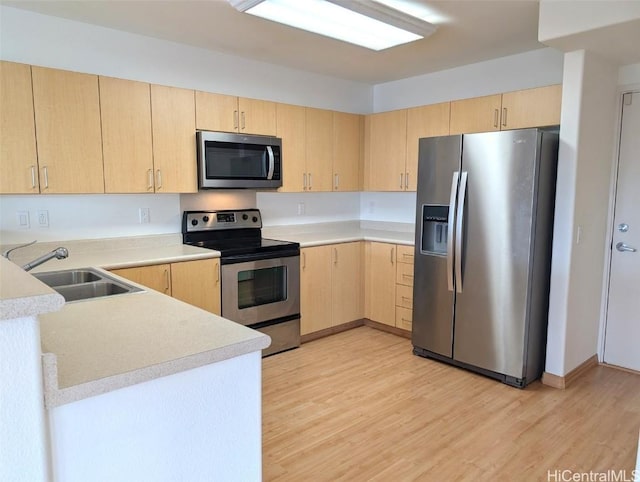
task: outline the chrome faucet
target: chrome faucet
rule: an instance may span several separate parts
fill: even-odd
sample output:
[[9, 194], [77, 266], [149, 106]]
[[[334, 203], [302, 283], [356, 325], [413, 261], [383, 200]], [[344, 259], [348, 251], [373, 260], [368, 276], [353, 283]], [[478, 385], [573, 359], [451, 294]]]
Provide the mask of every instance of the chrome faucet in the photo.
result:
[[[29, 271], [34, 268], [54, 258], [61, 260], [67, 258], [69, 254], [68, 250], [63, 247], [58, 247], [50, 252], [43, 255], [29, 262], [22, 266], [25, 271]], [[32, 242], [17, 246], [2, 253], [2, 256], [9, 260], [10, 260], [9, 256], [12, 251], [29, 246], [33, 245], [38, 241], [34, 240]]]

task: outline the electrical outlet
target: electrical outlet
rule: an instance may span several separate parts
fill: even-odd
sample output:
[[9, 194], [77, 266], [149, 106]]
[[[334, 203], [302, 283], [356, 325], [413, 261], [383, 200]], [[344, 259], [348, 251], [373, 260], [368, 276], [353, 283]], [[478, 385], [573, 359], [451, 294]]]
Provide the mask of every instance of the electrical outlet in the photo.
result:
[[16, 216], [17, 224], [20, 229], [30, 229], [29, 211], [18, 211], [17, 213], [16, 211]]
[[47, 210], [38, 210], [37, 212], [38, 226], [40, 227], [44, 227], [48, 228], [49, 226], [49, 214]]
[[305, 205], [303, 202], [299, 202], [297, 206], [297, 211], [298, 215], [304, 215], [305, 213]]
[[150, 208], [139, 208], [139, 220], [140, 224], [146, 224], [150, 223]]

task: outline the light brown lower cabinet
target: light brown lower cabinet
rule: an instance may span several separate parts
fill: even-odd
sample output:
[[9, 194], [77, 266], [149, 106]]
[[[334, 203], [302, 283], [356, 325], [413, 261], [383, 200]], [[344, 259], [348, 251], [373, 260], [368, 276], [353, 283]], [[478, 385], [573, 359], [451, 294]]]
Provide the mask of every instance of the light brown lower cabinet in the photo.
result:
[[370, 320], [407, 331], [411, 331], [412, 325], [413, 283], [413, 246], [409, 246], [374, 242], [368, 242], [365, 248], [365, 316]]
[[363, 254], [363, 242], [352, 242], [306, 248], [301, 249], [301, 334], [304, 335], [340, 325], [352, 321], [361, 319], [363, 314], [362, 272]]
[[115, 274], [152, 289], [171, 296], [175, 298], [219, 315], [221, 311], [220, 272], [219, 259], [208, 259], [165, 264], [161, 264], [111, 270]]

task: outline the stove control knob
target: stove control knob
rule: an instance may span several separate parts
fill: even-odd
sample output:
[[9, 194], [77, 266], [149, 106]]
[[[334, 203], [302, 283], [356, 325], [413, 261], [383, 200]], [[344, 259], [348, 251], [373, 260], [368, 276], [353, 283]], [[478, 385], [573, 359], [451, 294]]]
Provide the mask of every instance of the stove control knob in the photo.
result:
[[257, 216], [253, 216], [252, 220], [255, 224], [256, 223], [258, 222], [258, 218]]
[[204, 224], [205, 223], [209, 222], [209, 218], [208, 216], [204, 216], [202, 220], [203, 220]]
[[248, 215], [247, 214], [243, 214], [242, 217], [242, 219], [246, 221], [248, 219]]
[[191, 222], [192, 225], [195, 226], [198, 224], [198, 220], [196, 219], [192, 219]]

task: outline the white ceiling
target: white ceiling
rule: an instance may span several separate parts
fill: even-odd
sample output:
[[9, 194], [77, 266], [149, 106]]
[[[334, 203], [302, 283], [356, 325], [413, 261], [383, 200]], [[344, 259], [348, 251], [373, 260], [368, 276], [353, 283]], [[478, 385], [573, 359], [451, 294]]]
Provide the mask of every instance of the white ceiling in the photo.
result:
[[372, 84], [376, 84], [545, 47], [538, 40], [538, 2], [527, 0], [497, 0], [444, 1], [404, 0], [418, 7], [429, 8], [439, 29], [429, 38], [378, 52], [299, 30], [238, 12], [223, 0], [77, 0], [35, 1], [31, 0], [9, 1], [1, 0], [2, 4], [9, 6], [204, 48], [219, 52], [327, 75]]

